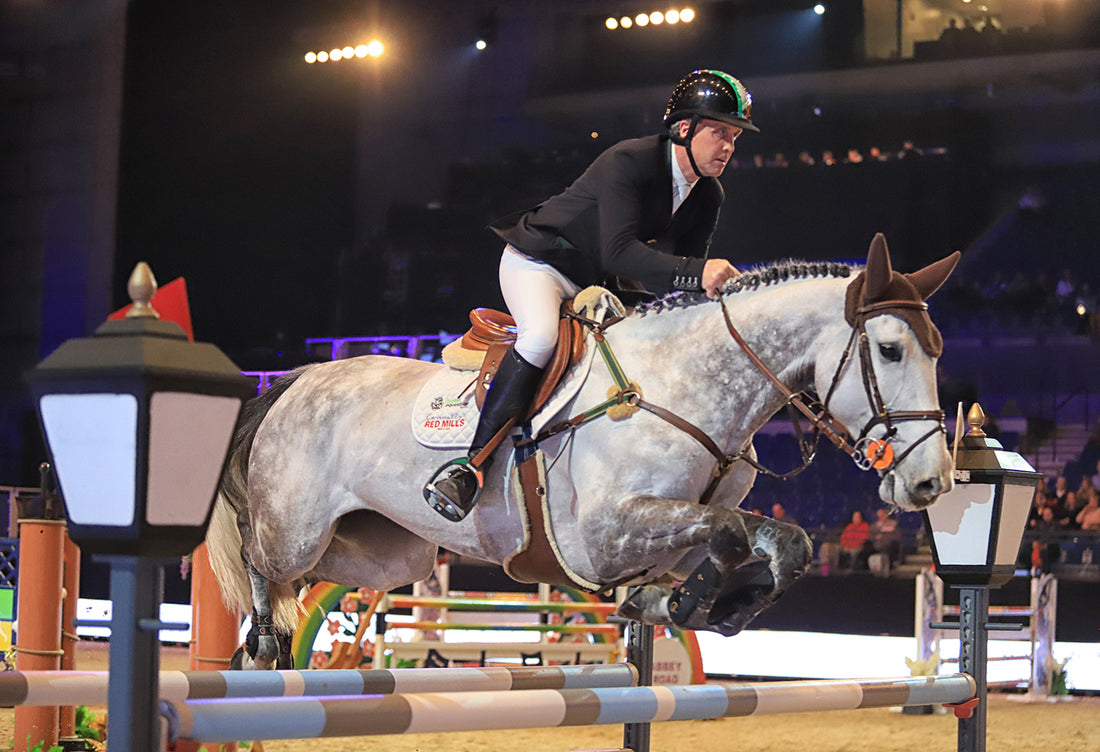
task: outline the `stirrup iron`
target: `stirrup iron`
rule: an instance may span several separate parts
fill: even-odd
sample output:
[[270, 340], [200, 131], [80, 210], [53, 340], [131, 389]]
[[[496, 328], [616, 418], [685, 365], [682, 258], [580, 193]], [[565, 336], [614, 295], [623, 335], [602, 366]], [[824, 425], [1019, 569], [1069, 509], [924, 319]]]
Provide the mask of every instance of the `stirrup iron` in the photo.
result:
[[[426, 502], [438, 513], [452, 522], [461, 522], [469, 513], [477, 503], [484, 487], [484, 475], [481, 469], [472, 465], [468, 457], [461, 457], [446, 462], [435, 471], [423, 489], [423, 496]], [[455, 502], [436, 488], [436, 483], [444, 478], [456, 473], [471, 473], [476, 480], [477, 486], [467, 506], [463, 507]]]

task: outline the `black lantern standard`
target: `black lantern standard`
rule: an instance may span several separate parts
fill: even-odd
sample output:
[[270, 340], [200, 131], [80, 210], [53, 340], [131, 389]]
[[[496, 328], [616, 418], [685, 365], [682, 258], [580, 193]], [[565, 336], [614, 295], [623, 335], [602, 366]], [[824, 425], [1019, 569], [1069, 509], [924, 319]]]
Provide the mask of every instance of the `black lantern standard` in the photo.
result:
[[255, 388], [215, 345], [190, 342], [179, 325], [161, 320], [150, 305], [157, 284], [148, 266], [142, 261], [131, 275], [127, 289], [134, 304], [126, 319], [105, 321], [91, 337], [66, 341], [27, 375], [63, 498], [70, 536], [84, 551], [110, 563], [112, 609], [108, 722], [111, 748], [120, 752], [157, 749], [160, 743], [157, 716], [159, 656], [159, 607], [163, 594], [163, 563], [191, 552], [204, 539], [218, 482], [241, 408]]
[[1020, 630], [1020, 624], [988, 623], [989, 588], [1003, 586], [1014, 574], [1017, 557], [1038, 482], [1042, 476], [1018, 453], [1005, 450], [1000, 443], [983, 433], [985, 414], [976, 402], [966, 415], [971, 431], [959, 438], [962, 420], [961, 405], [956, 426], [954, 488], [922, 513], [931, 538], [931, 547], [937, 575], [953, 588], [960, 591], [960, 622], [932, 624], [936, 628], [959, 629], [960, 671], [971, 675], [975, 679], [979, 701], [970, 718], [959, 719], [959, 752], [983, 752], [986, 748], [986, 683], [988, 652], [988, 630]]

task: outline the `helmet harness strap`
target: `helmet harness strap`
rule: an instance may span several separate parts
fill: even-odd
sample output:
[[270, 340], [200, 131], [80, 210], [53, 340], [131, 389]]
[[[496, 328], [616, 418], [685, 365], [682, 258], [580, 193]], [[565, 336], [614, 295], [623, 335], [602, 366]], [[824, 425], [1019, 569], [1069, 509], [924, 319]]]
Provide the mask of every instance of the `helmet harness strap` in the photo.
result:
[[691, 143], [701, 120], [701, 116], [697, 113], [692, 115], [687, 135], [683, 136], [679, 136], [679, 124], [681, 121], [674, 123], [670, 130], [670, 138], [674, 143], [685, 147], [689, 162], [697, 178], [698, 177], [703, 177], [695, 161], [691, 147]]

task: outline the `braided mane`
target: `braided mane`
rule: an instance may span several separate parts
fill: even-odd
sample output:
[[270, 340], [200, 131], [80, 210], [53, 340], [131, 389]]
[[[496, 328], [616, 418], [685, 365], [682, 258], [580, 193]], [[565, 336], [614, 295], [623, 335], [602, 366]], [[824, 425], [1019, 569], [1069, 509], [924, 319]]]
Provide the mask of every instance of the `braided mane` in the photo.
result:
[[[727, 295], [756, 290], [764, 286], [817, 277], [828, 277], [847, 278], [858, 268], [847, 264], [828, 262], [809, 263], [789, 260], [779, 262], [743, 273], [726, 282], [722, 289], [723, 295]], [[711, 300], [705, 293], [675, 291], [656, 300], [639, 304], [635, 308], [634, 313], [639, 316], [673, 309], [690, 307]]]

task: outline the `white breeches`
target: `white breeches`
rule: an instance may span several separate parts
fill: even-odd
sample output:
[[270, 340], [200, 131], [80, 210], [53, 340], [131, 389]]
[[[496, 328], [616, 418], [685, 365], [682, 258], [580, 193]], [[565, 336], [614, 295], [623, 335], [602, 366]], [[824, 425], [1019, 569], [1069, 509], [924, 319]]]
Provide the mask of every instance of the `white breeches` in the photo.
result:
[[516, 351], [530, 364], [542, 368], [549, 362], [557, 341], [561, 302], [573, 298], [581, 289], [552, 266], [526, 257], [508, 244], [502, 254], [499, 270], [500, 287], [507, 306], [517, 325]]

